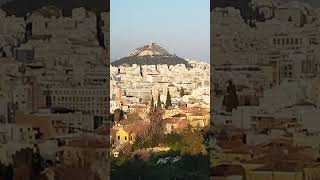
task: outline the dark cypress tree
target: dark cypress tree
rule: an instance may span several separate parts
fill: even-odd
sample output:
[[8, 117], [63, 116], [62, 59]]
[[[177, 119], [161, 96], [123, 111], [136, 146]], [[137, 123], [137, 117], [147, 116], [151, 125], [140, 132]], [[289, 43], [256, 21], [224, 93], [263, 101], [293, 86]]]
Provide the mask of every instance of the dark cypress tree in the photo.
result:
[[170, 94], [169, 89], [167, 92], [166, 103], [165, 108], [168, 109], [170, 107], [172, 107], [171, 97]]
[[162, 104], [160, 97], [160, 92], [158, 95], [157, 108], [161, 108], [161, 104]]
[[150, 107], [153, 108], [154, 106], [154, 100], [152, 95], [151, 104], [150, 102]]

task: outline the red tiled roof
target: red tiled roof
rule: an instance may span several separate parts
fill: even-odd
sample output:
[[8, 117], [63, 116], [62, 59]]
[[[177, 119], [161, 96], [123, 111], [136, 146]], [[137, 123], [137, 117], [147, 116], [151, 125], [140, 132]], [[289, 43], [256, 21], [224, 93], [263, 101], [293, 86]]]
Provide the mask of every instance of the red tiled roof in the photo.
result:
[[141, 131], [145, 130], [148, 126], [149, 125], [144, 122], [140, 121], [141, 122], [138, 122], [126, 125], [124, 128], [124, 130], [130, 134], [137, 134]]

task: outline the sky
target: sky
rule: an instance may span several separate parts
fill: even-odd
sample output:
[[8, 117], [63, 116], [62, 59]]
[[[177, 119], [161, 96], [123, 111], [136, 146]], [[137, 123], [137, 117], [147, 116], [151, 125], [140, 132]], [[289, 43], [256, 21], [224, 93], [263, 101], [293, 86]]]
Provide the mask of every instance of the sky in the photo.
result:
[[205, 61], [209, 63], [210, 47], [210, 0], [123, 0], [110, 0], [110, 43], [111, 61], [119, 59], [128, 55], [129, 52], [151, 41], [159, 43], [164, 48], [172, 54], [176, 54], [178, 57]]

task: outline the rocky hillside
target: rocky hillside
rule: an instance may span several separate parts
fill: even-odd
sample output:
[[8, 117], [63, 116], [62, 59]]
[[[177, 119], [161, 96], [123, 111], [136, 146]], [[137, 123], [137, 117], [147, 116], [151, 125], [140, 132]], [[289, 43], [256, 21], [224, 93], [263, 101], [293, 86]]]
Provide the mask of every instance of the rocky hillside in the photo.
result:
[[131, 52], [130, 52], [128, 56], [115, 61], [111, 63], [112, 65], [117, 66], [126, 64], [129, 65], [135, 64], [142, 65], [150, 65], [165, 64], [172, 65], [181, 64], [185, 64], [187, 68], [191, 66], [189, 64], [186, 60], [174, 55], [172, 55], [166, 50], [158, 44], [154, 42], [151, 42], [146, 44], [142, 47], [140, 47]]

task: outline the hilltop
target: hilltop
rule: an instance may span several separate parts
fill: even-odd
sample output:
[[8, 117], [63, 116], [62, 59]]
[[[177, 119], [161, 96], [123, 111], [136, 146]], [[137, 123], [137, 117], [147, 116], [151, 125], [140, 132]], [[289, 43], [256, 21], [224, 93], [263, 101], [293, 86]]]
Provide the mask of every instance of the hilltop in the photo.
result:
[[142, 47], [140, 47], [131, 52], [130, 52], [128, 56], [115, 61], [111, 63], [112, 65], [117, 66], [126, 64], [129, 65], [135, 64], [140, 65], [152, 65], [163, 64], [172, 65], [183, 64], [187, 67], [190, 67], [190, 64], [186, 60], [175, 55], [171, 55], [167, 50], [162, 47], [157, 43], [153, 42], [151, 42], [146, 44]]

